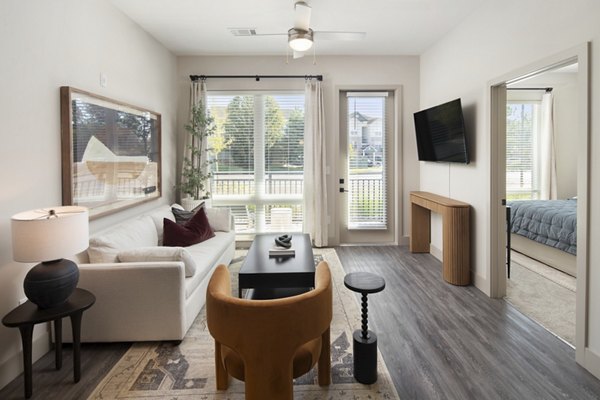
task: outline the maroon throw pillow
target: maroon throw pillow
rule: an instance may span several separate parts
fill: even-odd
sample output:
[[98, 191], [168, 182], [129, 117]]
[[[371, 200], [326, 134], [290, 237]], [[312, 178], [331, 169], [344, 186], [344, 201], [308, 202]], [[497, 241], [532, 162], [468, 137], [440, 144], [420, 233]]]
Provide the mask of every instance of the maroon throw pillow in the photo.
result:
[[200, 208], [196, 213], [189, 221], [182, 225], [180, 225], [166, 218], [163, 219], [164, 234], [163, 239], [163, 246], [180, 247], [185, 247], [202, 242], [215, 236], [215, 234], [209, 223], [204, 209]]

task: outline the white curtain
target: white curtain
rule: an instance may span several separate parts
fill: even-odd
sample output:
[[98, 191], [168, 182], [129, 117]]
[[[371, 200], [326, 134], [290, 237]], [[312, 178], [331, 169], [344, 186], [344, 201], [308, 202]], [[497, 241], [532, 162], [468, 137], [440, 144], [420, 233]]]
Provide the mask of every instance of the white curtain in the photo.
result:
[[553, 102], [553, 96], [551, 92], [547, 92], [542, 96], [541, 111], [541, 128], [540, 132], [541, 146], [541, 152], [540, 159], [541, 163], [540, 170], [540, 199], [544, 200], [553, 199], [557, 199], [557, 183], [556, 162], [554, 140]]
[[310, 234], [315, 246], [320, 247], [328, 246], [328, 239], [326, 165], [326, 141], [324, 111], [323, 95], [320, 81], [308, 79], [305, 85], [305, 116], [304, 149], [304, 200], [303, 204], [304, 218], [304, 232]]
[[[202, 80], [200, 81], [192, 81], [190, 91], [190, 101], [189, 114], [191, 120], [191, 116], [193, 108], [201, 104], [206, 112], [207, 96], [206, 82]], [[184, 130], [184, 136], [182, 153], [183, 155], [182, 159], [191, 158], [191, 154], [190, 145], [194, 147], [198, 147], [199, 143], [196, 143], [196, 141], [188, 132]], [[205, 161], [206, 154], [202, 154], [202, 162]], [[207, 143], [204, 143], [203, 149], [207, 149]], [[181, 197], [187, 196], [183, 193], [180, 193]], [[182, 171], [184, 166], [182, 162]]]

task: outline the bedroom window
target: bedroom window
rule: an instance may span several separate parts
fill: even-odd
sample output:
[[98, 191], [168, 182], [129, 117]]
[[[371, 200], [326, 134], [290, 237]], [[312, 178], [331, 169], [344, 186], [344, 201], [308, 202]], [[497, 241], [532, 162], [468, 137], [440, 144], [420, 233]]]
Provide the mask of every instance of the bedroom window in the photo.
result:
[[230, 208], [236, 218], [236, 234], [248, 234], [267, 232], [298, 232], [302, 230], [303, 167], [304, 155], [304, 93], [279, 92], [209, 93], [207, 106], [216, 123], [216, 133], [209, 141], [213, 161], [212, 168], [211, 191], [213, 206]]
[[508, 200], [528, 200], [539, 199], [540, 193], [540, 101], [507, 101], [506, 142], [507, 153], [506, 158], [506, 194]]

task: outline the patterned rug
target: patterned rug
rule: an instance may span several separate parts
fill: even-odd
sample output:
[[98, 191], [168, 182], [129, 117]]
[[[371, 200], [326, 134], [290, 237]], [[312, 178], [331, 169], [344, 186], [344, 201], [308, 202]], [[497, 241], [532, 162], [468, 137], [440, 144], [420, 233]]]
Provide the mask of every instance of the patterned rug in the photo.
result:
[[[214, 370], [214, 342], [206, 327], [205, 313], [203, 308], [182, 342], [178, 346], [169, 342], [157, 342], [135, 343], [100, 383], [87, 399], [143, 399], [147, 400], [164, 399], [201, 399], [244, 400], [244, 383], [231, 378], [228, 391], [217, 391]], [[332, 383], [327, 387], [320, 387], [317, 383], [316, 368], [294, 381], [294, 398], [305, 400], [334, 400], [349, 399], [356, 400], [399, 399], [386, 366], [380, 354], [378, 354], [378, 381], [372, 385], [362, 385], [353, 379], [352, 332], [360, 326], [360, 310], [357, 297], [343, 285], [344, 271], [334, 249], [315, 249], [315, 262], [322, 260], [328, 261], [332, 272], [333, 288], [333, 317], [331, 328]], [[232, 274], [232, 293], [237, 293], [237, 274], [247, 250], [238, 250], [229, 268]]]

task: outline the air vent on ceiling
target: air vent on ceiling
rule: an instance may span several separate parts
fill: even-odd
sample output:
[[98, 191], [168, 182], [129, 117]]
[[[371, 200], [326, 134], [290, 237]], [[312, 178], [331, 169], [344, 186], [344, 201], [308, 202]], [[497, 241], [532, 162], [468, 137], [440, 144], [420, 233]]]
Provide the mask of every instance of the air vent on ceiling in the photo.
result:
[[255, 36], [256, 34], [256, 28], [228, 28], [231, 33], [235, 36]]

